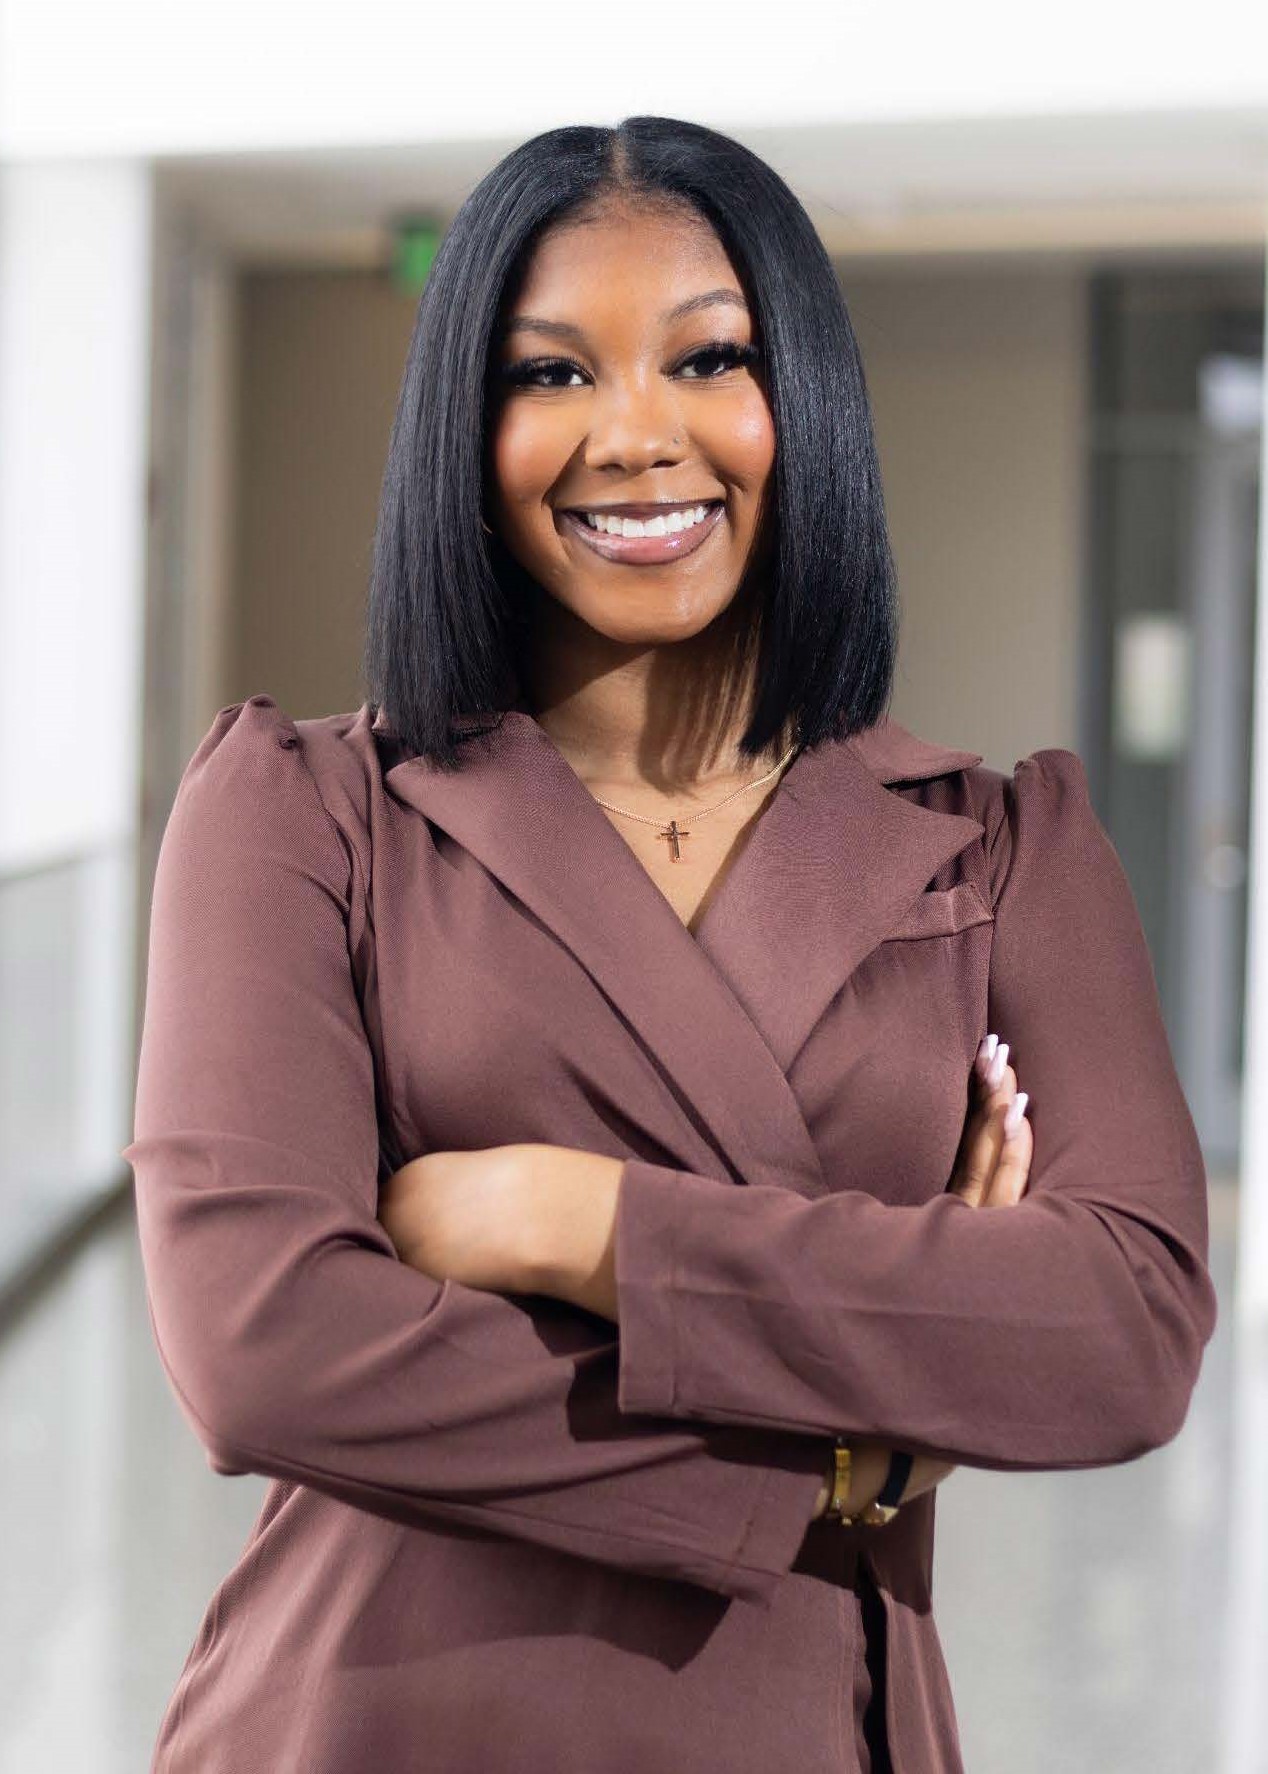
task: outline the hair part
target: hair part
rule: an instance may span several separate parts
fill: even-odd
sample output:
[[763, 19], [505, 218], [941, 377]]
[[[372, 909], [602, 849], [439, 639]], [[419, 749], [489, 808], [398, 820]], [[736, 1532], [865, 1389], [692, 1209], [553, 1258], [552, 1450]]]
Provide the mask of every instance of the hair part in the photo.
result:
[[883, 716], [892, 693], [899, 623], [897, 587], [863, 367], [844, 296], [831, 261], [801, 202], [774, 169], [738, 141], [699, 124], [656, 116], [632, 116], [614, 127], [566, 126], [538, 134], [505, 156], [469, 193], [442, 239], [418, 304], [387, 453], [375, 534], [367, 604], [363, 671], [370, 705], [409, 750], [446, 769], [460, 766], [458, 739], [495, 721], [521, 694], [520, 665], [536, 587], [522, 566], [483, 527], [492, 352], [499, 313], [541, 238], [553, 226], [597, 221], [613, 200], [695, 212], [714, 230], [737, 271], [760, 338], [776, 441], [763, 585], [756, 609], [754, 701], [739, 749], [756, 758], [786, 731], [805, 747], [866, 728]]

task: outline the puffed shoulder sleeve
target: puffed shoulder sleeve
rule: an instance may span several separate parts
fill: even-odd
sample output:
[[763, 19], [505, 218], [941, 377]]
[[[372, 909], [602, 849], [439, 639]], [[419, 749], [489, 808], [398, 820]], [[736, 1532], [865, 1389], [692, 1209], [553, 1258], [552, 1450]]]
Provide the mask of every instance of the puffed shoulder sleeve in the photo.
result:
[[627, 1411], [870, 1436], [959, 1463], [1000, 1469], [1085, 1467], [1127, 1460], [1168, 1441], [1181, 1428], [1218, 1310], [1208, 1264], [1206, 1176], [1198, 1138], [1169, 1050], [1151, 962], [1132, 892], [1117, 854], [1090, 803], [1084, 767], [1075, 753], [1053, 747], [1019, 760], [986, 824], [995, 912], [987, 1026], [1008, 1041], [1021, 1086], [1029, 1092], [1034, 1151], [1027, 1194], [1012, 1208], [978, 1210], [933, 1177], [927, 1202], [894, 1206], [851, 1188], [812, 1201], [775, 1185], [736, 1187], [640, 1160], [627, 1161], [620, 1178], [614, 1248], [621, 1328], [620, 1402]]
[[589, 1318], [560, 1303], [442, 1283], [403, 1263], [378, 1218], [379, 1138], [372, 1053], [357, 998], [348, 937], [354, 849], [324, 801], [297, 727], [264, 695], [222, 709], [188, 764], [163, 836], [152, 897], [147, 984], [132, 1142], [121, 1154], [132, 1166], [148, 1303], [159, 1356], [179, 1404], [217, 1471], [286, 1478], [408, 1525], [451, 1519], [639, 1573], [687, 1579], [726, 1594], [765, 1601], [795, 1558], [813, 1510], [827, 1455], [804, 1437], [626, 1422], [616, 1403], [616, 1337], [585, 1333]]

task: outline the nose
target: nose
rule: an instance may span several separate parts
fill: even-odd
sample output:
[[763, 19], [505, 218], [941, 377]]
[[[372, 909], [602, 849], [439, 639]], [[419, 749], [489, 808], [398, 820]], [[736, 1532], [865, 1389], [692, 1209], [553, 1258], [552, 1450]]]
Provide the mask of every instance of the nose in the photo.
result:
[[657, 374], [645, 379], [612, 381], [589, 405], [590, 422], [582, 453], [586, 467], [597, 471], [619, 469], [631, 476], [656, 466], [670, 466], [683, 460], [688, 447], [673, 391]]

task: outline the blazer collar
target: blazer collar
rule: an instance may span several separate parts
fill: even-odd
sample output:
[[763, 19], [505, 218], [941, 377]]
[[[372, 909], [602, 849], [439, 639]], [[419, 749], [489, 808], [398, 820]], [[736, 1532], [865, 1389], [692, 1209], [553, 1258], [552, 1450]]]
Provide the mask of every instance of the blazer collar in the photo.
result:
[[888, 717], [864, 732], [802, 751], [790, 763], [692, 935], [606, 814], [531, 713], [512, 707], [492, 729], [462, 739], [462, 770], [444, 773], [416, 756], [391, 764], [382, 777], [389, 794], [450, 834], [567, 946], [660, 1063], [687, 1116], [704, 1129], [738, 1181], [778, 1183], [815, 1196], [828, 1188], [788, 1075], [798, 1050], [855, 968], [892, 930], [941, 865], [984, 834], [980, 821], [928, 807], [889, 790], [893, 784], [925, 780], [981, 762], [981, 755], [928, 743]]

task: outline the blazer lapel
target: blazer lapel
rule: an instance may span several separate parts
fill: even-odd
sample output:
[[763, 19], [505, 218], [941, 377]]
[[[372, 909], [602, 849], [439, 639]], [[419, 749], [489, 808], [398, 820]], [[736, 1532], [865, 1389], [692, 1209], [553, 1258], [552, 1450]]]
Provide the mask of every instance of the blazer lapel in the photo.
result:
[[494, 728], [463, 738], [461, 770], [444, 773], [421, 758], [407, 758], [384, 770], [386, 790], [450, 834], [566, 945], [661, 1065], [689, 1120], [704, 1130], [738, 1182], [780, 1184], [812, 1197], [828, 1192], [819, 1158], [786, 1073], [798, 1048], [845, 979], [919, 894], [939, 865], [983, 833], [980, 822], [919, 807], [887, 792], [884, 782], [958, 767], [979, 757], [928, 745], [894, 724], [801, 753], [790, 763], [693, 936], [575, 772], [530, 713], [509, 708]]
[[941, 865], [984, 834], [982, 823], [968, 816], [944, 813], [890, 792], [889, 784], [927, 779], [982, 762], [979, 754], [931, 745], [890, 719], [843, 742], [829, 742], [794, 759], [699, 928], [698, 941], [727, 977], [734, 994], [763, 1034], [784, 1074], [790, 1070], [801, 1046], [856, 967], [892, 931]]

